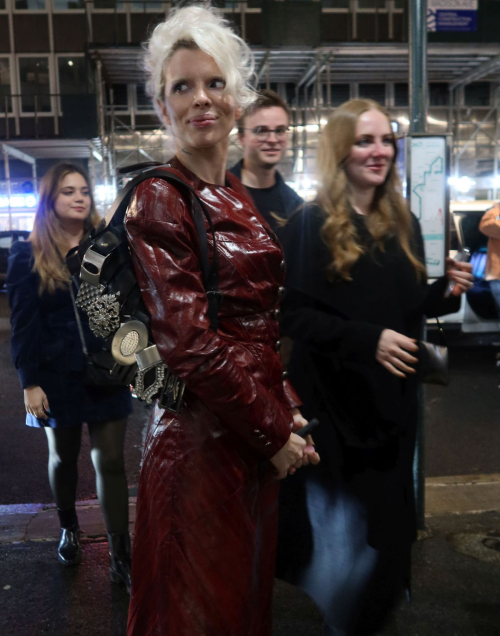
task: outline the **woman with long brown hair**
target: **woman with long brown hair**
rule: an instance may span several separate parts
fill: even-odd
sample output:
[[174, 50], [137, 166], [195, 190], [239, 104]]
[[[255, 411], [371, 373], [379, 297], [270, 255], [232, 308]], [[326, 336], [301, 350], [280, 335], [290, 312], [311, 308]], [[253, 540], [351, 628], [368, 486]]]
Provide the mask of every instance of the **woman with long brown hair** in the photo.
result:
[[[282, 485], [278, 574], [310, 594], [324, 614], [327, 636], [374, 634], [380, 628], [402, 589], [409, 588], [411, 542], [415, 539], [415, 512], [412, 472], [418, 404], [417, 343], [424, 316], [436, 316], [458, 310], [460, 296], [471, 284], [470, 266], [447, 259], [445, 276], [428, 286], [426, 274], [424, 248], [419, 223], [404, 204], [395, 167], [396, 142], [387, 112], [372, 100], [350, 100], [333, 112], [322, 134], [318, 156], [319, 189], [315, 201], [294, 214], [281, 234], [287, 265], [286, 293], [282, 306], [282, 331], [295, 341], [289, 368], [291, 380], [304, 403], [304, 416], [320, 418], [321, 425], [315, 433], [316, 446], [323, 460], [319, 466], [305, 467]], [[444, 298], [449, 280], [455, 284], [451, 298]]]
[[[57, 507], [61, 528], [57, 559], [65, 566], [77, 565], [81, 560], [80, 533], [75, 507], [77, 480], [77, 462], [80, 449], [82, 424], [87, 421], [91, 443], [91, 457], [96, 473], [97, 491], [105, 519], [110, 547], [112, 580], [130, 585], [130, 542], [128, 534], [128, 495], [123, 453], [127, 417], [131, 410], [131, 400], [128, 388], [102, 389], [86, 386], [84, 382], [85, 358], [70, 291], [71, 278], [63, 260], [68, 251], [77, 245], [84, 234], [99, 222], [86, 172], [77, 164], [61, 163], [50, 168], [41, 181], [40, 197], [33, 228], [28, 241], [15, 243], [11, 251], [7, 276], [7, 288], [11, 310], [12, 337], [11, 342], [12, 356], [24, 394], [27, 426], [44, 429], [48, 441], [49, 459], [48, 463], [50, 484]], [[99, 350], [99, 342], [92, 335], [82, 313], [82, 328], [88, 351]]]

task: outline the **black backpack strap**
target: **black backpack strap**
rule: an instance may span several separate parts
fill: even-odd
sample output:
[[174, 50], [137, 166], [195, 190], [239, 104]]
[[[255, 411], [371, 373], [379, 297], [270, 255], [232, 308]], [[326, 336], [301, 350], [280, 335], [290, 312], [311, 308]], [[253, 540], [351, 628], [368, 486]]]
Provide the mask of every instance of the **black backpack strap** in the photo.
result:
[[[208, 301], [208, 315], [212, 330], [216, 332], [218, 325], [218, 312], [222, 299], [222, 295], [219, 291], [218, 260], [217, 244], [212, 220], [209, 211], [194, 189], [183, 179], [167, 169], [161, 169], [155, 167], [144, 171], [127, 183], [116, 198], [106, 214], [103, 226], [99, 226], [99, 232], [111, 225], [120, 225], [124, 223], [124, 218], [134, 190], [142, 182], [148, 179], [156, 178], [164, 180], [173, 185], [188, 199], [188, 207], [193, 218], [198, 237], [200, 253], [200, 267]], [[212, 264], [210, 264], [208, 253], [208, 236], [203, 216], [207, 221], [214, 245]]]

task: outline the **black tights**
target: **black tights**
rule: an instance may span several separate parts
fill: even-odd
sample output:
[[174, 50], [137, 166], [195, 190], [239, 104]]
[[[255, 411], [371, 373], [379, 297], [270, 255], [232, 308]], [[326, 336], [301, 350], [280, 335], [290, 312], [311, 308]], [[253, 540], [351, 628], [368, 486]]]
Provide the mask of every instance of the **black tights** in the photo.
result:
[[[124, 533], [128, 531], [128, 492], [125, 472], [123, 451], [126, 427], [126, 419], [89, 423], [92, 462], [96, 473], [96, 481], [97, 493], [104, 517], [108, 533]], [[81, 425], [69, 428], [53, 429], [46, 426], [45, 430], [48, 440], [49, 456], [48, 469], [50, 485], [57, 507], [63, 510], [68, 510], [74, 507], [76, 499], [76, 490], [78, 478], [78, 458], [81, 446]]]

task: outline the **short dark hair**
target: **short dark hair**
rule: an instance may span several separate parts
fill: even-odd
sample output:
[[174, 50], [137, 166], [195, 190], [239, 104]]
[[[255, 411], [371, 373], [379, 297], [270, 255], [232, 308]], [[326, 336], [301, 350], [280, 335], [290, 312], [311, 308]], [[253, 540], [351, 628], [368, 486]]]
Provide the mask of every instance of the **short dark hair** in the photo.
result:
[[257, 99], [244, 110], [242, 115], [238, 121], [238, 131], [243, 134], [245, 118], [252, 115], [262, 109], [273, 107], [278, 107], [283, 109], [286, 113], [290, 121], [291, 117], [291, 114], [287, 104], [276, 92], [268, 89], [265, 89], [257, 93]]

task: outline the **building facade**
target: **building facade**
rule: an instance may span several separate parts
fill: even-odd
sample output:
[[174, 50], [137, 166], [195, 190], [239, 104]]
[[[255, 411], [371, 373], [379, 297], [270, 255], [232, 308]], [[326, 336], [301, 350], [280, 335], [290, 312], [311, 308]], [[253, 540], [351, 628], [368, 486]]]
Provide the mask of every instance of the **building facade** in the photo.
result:
[[[153, 0], [0, 0], [0, 141], [3, 151], [0, 167], [0, 227], [29, 227], [33, 207], [20, 206], [30, 194], [36, 196], [37, 181], [56, 160], [69, 159], [84, 163], [92, 173], [98, 200], [103, 207], [113, 197], [120, 180], [116, 170], [126, 165], [148, 160], [165, 161], [170, 154], [169, 136], [161, 128], [144, 90], [141, 45], [154, 25], [166, 17], [174, 3]], [[320, 130], [332, 109], [350, 97], [370, 97], [384, 104], [391, 113], [394, 128], [402, 135], [408, 130], [408, 38], [409, 0], [250, 0], [246, 2], [220, 1], [216, 3], [255, 51], [257, 84], [272, 88], [288, 100], [293, 112], [290, 149], [283, 170], [288, 180], [304, 191], [315, 189], [315, 151]], [[453, 133], [454, 175], [469, 177], [476, 187], [471, 196], [494, 198], [498, 190], [498, 169], [500, 53], [500, 1], [478, 0], [476, 29], [467, 32], [429, 33], [428, 60], [429, 99], [428, 130]], [[240, 157], [235, 134], [229, 157], [231, 162]], [[10, 205], [13, 196], [17, 207]]]

